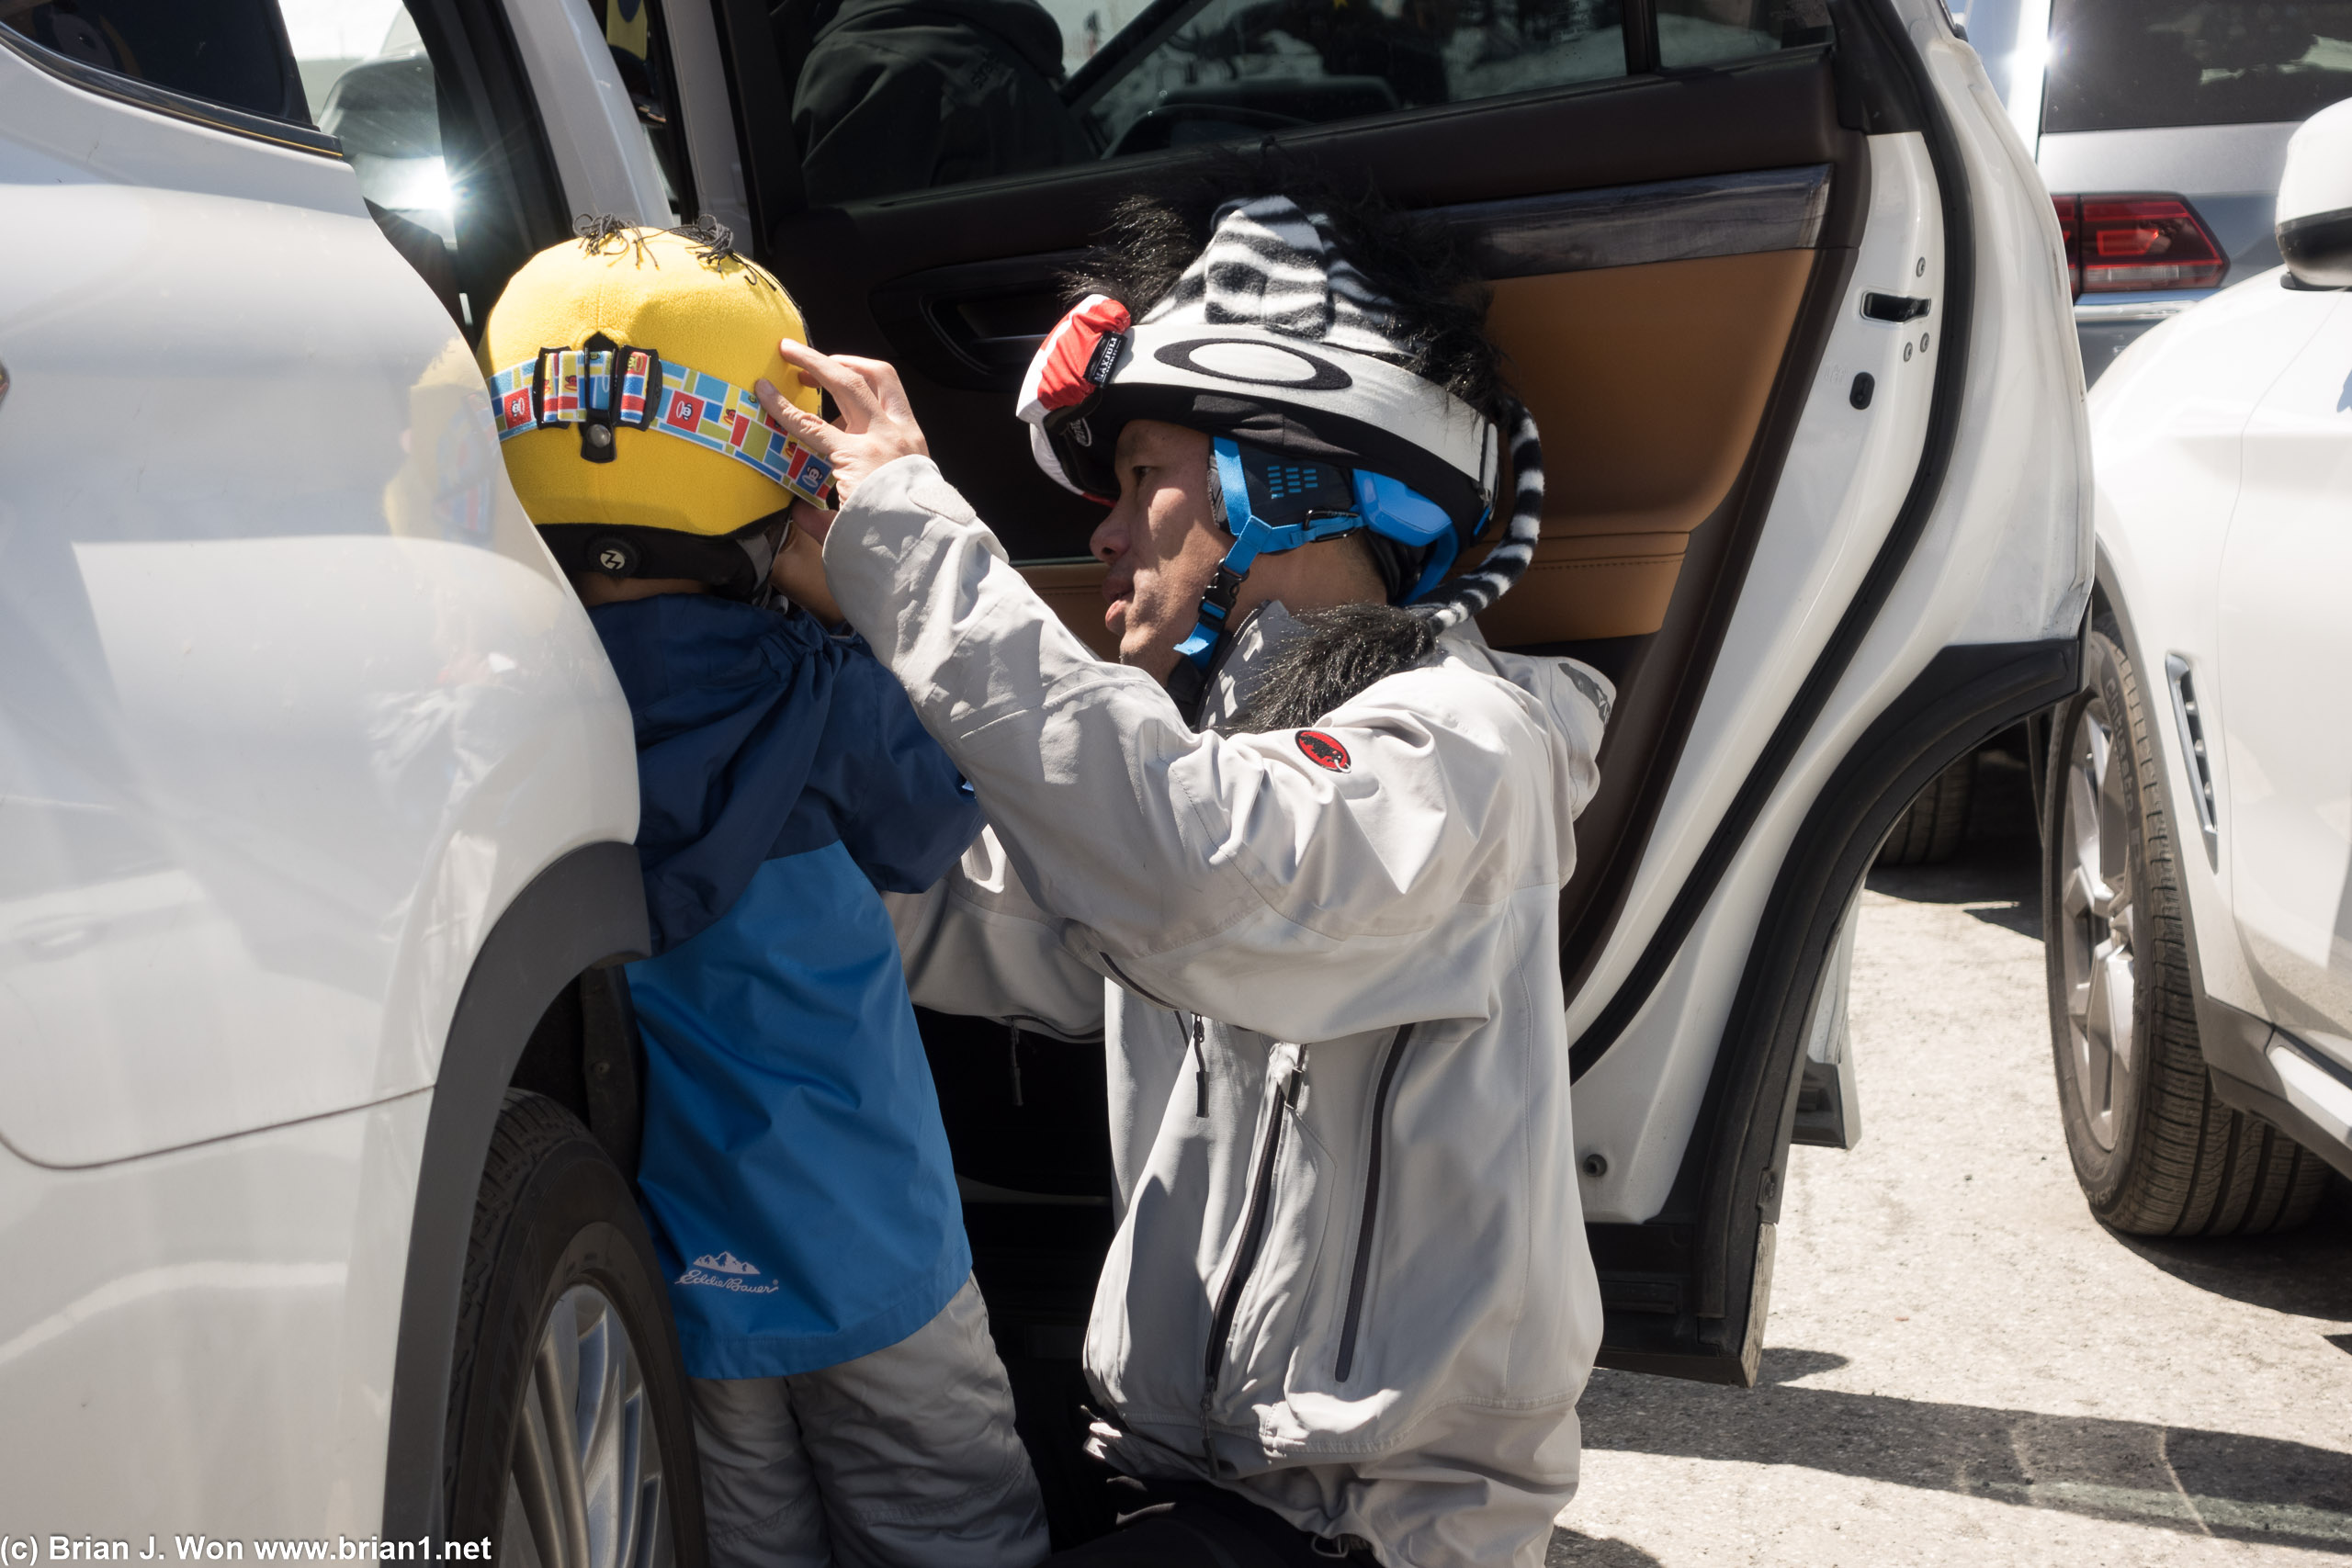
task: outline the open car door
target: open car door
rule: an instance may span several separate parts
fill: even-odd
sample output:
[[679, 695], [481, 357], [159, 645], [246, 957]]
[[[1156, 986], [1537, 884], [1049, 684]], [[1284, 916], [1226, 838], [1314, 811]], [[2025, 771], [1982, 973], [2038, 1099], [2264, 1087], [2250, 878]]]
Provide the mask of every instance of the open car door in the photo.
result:
[[[1836, 1067], [1844, 969], [1834, 962], [1875, 846], [1919, 785], [1981, 739], [2074, 689], [2089, 559], [2079, 389], [2054, 220], [1975, 60], [1935, 0], [1588, 0], [1328, 7], [1297, 0], [1187, 0], [1065, 6], [1058, 108], [1084, 151], [1009, 175], [944, 162], [926, 186], [850, 191], [830, 164], [812, 203], [799, 160], [820, 135], [830, 6], [714, 0], [744, 153], [740, 200], [825, 348], [894, 361], [943, 467], [1081, 637], [1103, 646], [1090, 505], [1054, 487], [1032, 463], [1012, 394], [1033, 347], [1067, 303], [1057, 276], [1121, 197], [1258, 141], [1454, 225], [1492, 281], [1491, 328], [1546, 439], [1547, 513], [1533, 568], [1481, 623], [1498, 646], [1575, 654], [1619, 686], [1562, 914], [1584, 1201], [1609, 1316], [1603, 1363], [1743, 1383], [1755, 1377], [1781, 1179], [1806, 1058]], [[1025, 1410], [1050, 1373], [1075, 1389], [1080, 1329], [1110, 1221], [1099, 1050], [965, 1020], [925, 1018], [984, 1285]], [[1843, 1117], [1812, 1115], [1813, 1139], [1836, 1141]]]

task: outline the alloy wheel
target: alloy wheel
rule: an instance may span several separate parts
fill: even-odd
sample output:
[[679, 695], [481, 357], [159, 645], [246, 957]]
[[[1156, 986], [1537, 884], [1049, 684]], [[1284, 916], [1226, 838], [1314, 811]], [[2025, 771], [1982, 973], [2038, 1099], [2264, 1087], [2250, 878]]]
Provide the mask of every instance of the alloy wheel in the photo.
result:
[[2116, 1147], [2120, 1114], [2128, 1112], [2143, 1057], [2134, 1021], [2134, 910], [2129, 852], [2132, 825], [2125, 773], [2132, 763], [2128, 746], [2120, 746], [2103, 694], [2086, 704], [2069, 738], [2061, 826], [2061, 953], [2072, 1059], [2072, 1083], [2087, 1132], [2103, 1150]]
[[500, 1560], [503, 1568], [673, 1568], [671, 1509], [652, 1413], [637, 1349], [617, 1310], [594, 1284], [573, 1285], [558, 1299], [541, 1330], [515, 1429], [508, 1472]]

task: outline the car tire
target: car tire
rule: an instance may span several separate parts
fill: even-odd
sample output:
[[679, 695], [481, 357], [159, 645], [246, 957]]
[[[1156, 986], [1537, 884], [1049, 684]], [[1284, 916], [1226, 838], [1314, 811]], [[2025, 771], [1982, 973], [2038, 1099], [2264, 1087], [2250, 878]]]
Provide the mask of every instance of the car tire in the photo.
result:
[[2044, 800], [2043, 925], [2055, 1071], [2065, 1138], [2076, 1177], [2095, 1217], [2117, 1232], [2147, 1235], [2236, 1235], [2288, 1230], [2307, 1220], [2326, 1185], [2328, 1167], [2275, 1128], [2218, 1098], [2199, 1045], [2173, 818], [2165, 807], [2144, 693], [2110, 614], [2092, 624], [2084, 690], [2056, 715]]
[[698, 1568], [704, 1560], [703, 1517], [690, 1405], [661, 1269], [628, 1180], [584, 1125], [554, 1100], [510, 1089], [492, 1135], [480, 1190], [460, 1300], [444, 1478], [452, 1542], [490, 1541], [494, 1562], [524, 1568]]
[[1976, 758], [1973, 751], [1940, 772], [1908, 806], [1881, 846], [1875, 862], [1878, 866], [1897, 867], [1946, 863], [1958, 852], [1967, 827], [1973, 796]]

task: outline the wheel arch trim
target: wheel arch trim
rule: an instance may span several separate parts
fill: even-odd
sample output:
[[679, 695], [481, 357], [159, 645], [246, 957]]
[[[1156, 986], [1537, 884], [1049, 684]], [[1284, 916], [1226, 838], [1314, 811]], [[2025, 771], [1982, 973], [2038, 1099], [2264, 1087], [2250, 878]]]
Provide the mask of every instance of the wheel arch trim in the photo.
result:
[[441, 1539], [446, 1507], [440, 1484], [455, 1329], [476, 1196], [503, 1096], [535, 1025], [565, 984], [600, 963], [644, 954], [650, 945], [638, 853], [630, 844], [601, 840], [574, 849], [539, 872], [503, 911], [479, 950], [454, 1011], [435, 1083], [419, 1168], [400, 1314], [388, 1430], [382, 1518], [385, 1539]]

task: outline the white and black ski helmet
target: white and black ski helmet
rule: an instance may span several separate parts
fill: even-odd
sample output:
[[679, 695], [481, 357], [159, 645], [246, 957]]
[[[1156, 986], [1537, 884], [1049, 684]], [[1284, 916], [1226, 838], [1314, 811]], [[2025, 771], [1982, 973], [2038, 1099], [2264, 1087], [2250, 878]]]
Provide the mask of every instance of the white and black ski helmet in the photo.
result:
[[[1446, 563], [1485, 534], [1493, 519], [1504, 434], [1485, 413], [1407, 367], [1415, 355], [1395, 329], [1393, 307], [1331, 241], [1329, 221], [1280, 195], [1229, 202], [1216, 211], [1208, 244], [1138, 322], [1122, 302], [1098, 293], [1083, 299], [1046, 335], [1025, 375], [1017, 403], [1039, 466], [1061, 485], [1109, 505], [1118, 493], [1114, 452], [1121, 428], [1133, 419], [1156, 419], [1292, 457], [1395, 480], [1442, 512], [1453, 534], [1435, 553]], [[1541, 523], [1543, 476], [1536, 427], [1522, 407], [1505, 399], [1514, 494], [1505, 535], [1473, 573], [1429, 585], [1412, 605], [1445, 628], [1482, 611], [1525, 570]]]

